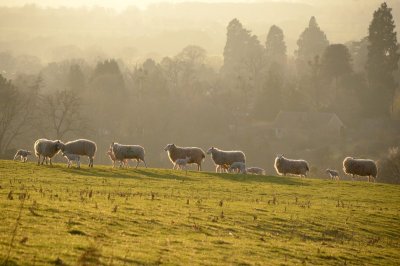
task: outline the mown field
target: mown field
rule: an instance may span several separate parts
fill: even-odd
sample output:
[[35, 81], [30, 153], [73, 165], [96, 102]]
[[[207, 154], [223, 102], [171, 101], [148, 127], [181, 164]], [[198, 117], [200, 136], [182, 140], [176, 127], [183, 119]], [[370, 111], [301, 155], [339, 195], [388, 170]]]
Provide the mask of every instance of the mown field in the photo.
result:
[[159, 169], [113, 169], [109, 166], [96, 166], [92, 169], [67, 169], [65, 165], [37, 166], [33, 163], [0, 161], [0, 265], [168, 265], [302, 265], [400, 265], [400, 186], [367, 183], [266, 176], [259, 177], [242, 175], [188, 172]]

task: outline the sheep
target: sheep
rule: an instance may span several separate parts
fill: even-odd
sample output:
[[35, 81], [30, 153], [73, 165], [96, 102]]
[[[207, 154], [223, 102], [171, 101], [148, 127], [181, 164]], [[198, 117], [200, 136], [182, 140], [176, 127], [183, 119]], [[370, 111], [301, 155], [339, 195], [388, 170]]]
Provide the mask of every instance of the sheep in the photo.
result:
[[27, 150], [19, 149], [16, 153], [13, 160], [15, 161], [19, 156], [22, 162], [26, 162], [28, 160], [28, 156], [31, 155], [31, 152]]
[[326, 169], [326, 173], [328, 173], [331, 179], [341, 180], [340, 179], [338, 172], [338, 171], [330, 169]]
[[369, 183], [372, 176], [374, 183], [376, 179], [378, 170], [376, 164], [373, 160], [367, 159], [358, 159], [351, 157], [346, 157], [343, 162], [343, 171], [348, 175], [352, 175], [353, 180], [356, 175], [361, 176], [368, 176], [368, 181]]
[[276, 170], [276, 172], [280, 175], [284, 175], [288, 174], [297, 175], [301, 177], [306, 177], [309, 170], [309, 166], [307, 161], [303, 160], [297, 160], [289, 159], [285, 158], [282, 153], [282, 155], [279, 155], [276, 157], [274, 166]]
[[75, 161], [77, 165], [77, 168], [80, 168], [80, 156], [76, 154], [72, 154], [67, 152], [62, 152], [62, 156], [66, 158], [67, 160], [67, 166], [68, 168], [71, 167], [73, 161]]
[[259, 167], [248, 167], [247, 169], [246, 167], [246, 172], [249, 174], [261, 175], [265, 175], [265, 173], [266, 173], [264, 169]]
[[50, 165], [52, 165], [52, 161], [51, 160], [59, 151], [61, 142], [58, 140], [39, 139], [35, 141], [34, 145], [34, 149], [36, 157], [38, 157], [38, 161], [37, 165], [40, 165], [40, 158], [42, 155], [43, 159], [41, 163], [43, 165], [45, 159], [47, 165], [47, 159], [50, 159]]
[[[114, 154], [110, 148], [106, 153], [110, 158], [113, 163], [113, 169], [115, 166], [115, 164], [117, 160]], [[128, 161], [126, 158], [122, 163], [127, 166], [128, 165]]]
[[244, 174], [246, 174], [246, 168], [245, 163], [241, 162], [235, 162], [231, 164], [228, 171], [231, 173], [233, 171]]
[[190, 157], [190, 160], [186, 163], [191, 164], [197, 164], [197, 170], [201, 172], [201, 165], [203, 161], [205, 158], [205, 153], [201, 148], [195, 147], [180, 147], [174, 144], [168, 144], [164, 149], [164, 151], [167, 151], [170, 161], [175, 165], [176, 160], [179, 159], [185, 159], [186, 157]]
[[174, 169], [176, 166], [178, 170], [179, 169], [183, 170], [183, 167], [185, 167], [186, 173], [187, 176], [187, 166], [188, 162], [192, 159], [189, 157], [184, 158], [186, 159], [177, 159], [174, 163]]
[[218, 165], [217, 168], [217, 172], [226, 173], [230, 172], [229, 171], [229, 167], [231, 166], [227, 165], [223, 164], [225, 165]]
[[222, 169], [224, 165], [230, 166], [235, 162], [240, 162], [245, 163], [246, 161], [245, 154], [241, 151], [224, 151], [214, 147], [212, 147], [208, 149], [207, 154], [211, 154], [211, 156], [216, 166], [216, 172], [217, 172]]
[[59, 142], [58, 146], [62, 152], [84, 156], [88, 156], [89, 158], [89, 167], [93, 167], [93, 159], [95, 155], [97, 148], [96, 143], [90, 140], [84, 139], [79, 139], [65, 143]]
[[110, 148], [116, 159], [116, 160], [120, 161], [120, 167], [122, 167], [123, 162], [126, 161], [126, 166], [127, 164], [127, 159], [135, 159], [137, 162], [136, 168], [137, 168], [141, 160], [144, 164], [147, 169], [147, 165], [144, 156], [145, 158], [145, 150], [142, 146], [138, 145], [125, 145], [113, 142], [110, 146]]

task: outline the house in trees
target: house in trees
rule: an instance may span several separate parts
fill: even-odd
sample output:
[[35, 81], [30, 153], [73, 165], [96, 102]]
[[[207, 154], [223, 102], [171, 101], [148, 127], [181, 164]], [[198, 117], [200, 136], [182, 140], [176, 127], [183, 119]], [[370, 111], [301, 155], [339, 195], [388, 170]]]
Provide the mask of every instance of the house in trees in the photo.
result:
[[342, 137], [344, 133], [345, 125], [338, 116], [334, 113], [312, 112], [292, 112], [280, 111], [270, 126], [276, 138], [282, 139], [300, 135], [316, 137], [319, 139], [338, 139]]

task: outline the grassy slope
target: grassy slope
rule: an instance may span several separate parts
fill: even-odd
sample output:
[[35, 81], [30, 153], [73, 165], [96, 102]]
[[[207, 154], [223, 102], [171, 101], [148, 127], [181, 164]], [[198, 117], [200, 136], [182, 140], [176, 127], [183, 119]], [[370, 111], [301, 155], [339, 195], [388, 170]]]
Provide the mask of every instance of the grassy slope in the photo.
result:
[[[10, 254], [10, 266], [15, 263], [25, 265], [61, 264], [73, 265], [90, 261], [94, 264], [116, 265], [143, 264], [302, 264], [346, 264], [350, 265], [375, 264], [400, 264], [400, 186], [359, 182], [341, 182], [280, 177], [265, 177], [189, 172], [187, 177], [184, 172], [161, 169], [112, 169], [108, 166], [97, 166], [93, 169], [67, 169], [64, 164], [51, 167], [0, 160], [0, 265], [7, 256], [20, 208], [24, 203]], [[20, 193], [27, 193], [25, 201]], [[13, 200], [8, 198], [11, 190]]]

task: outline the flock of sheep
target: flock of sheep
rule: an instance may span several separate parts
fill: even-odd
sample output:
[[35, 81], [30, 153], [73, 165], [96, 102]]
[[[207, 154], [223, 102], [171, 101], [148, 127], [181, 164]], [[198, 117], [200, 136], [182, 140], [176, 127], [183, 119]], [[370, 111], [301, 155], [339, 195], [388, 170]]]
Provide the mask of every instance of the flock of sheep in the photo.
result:
[[[58, 140], [38, 139], [34, 145], [34, 150], [35, 154], [38, 158], [38, 165], [45, 162], [52, 164], [51, 160], [55, 155], [61, 151], [62, 155], [66, 158], [68, 167], [74, 162], [80, 167], [80, 156], [88, 156], [89, 160], [89, 167], [93, 167], [93, 161], [97, 148], [95, 142], [85, 139], [80, 139], [64, 143]], [[265, 175], [265, 170], [259, 167], [246, 167], [246, 157], [243, 151], [225, 151], [211, 146], [206, 153], [211, 156], [216, 168], [216, 172], [233, 172], [245, 174], [252, 174]], [[201, 165], [207, 155], [201, 148], [195, 147], [180, 147], [174, 144], [168, 144], [164, 149], [168, 154], [169, 159], [173, 164], [173, 169], [185, 169], [187, 173], [187, 164], [197, 164], [197, 171], [201, 171]], [[145, 149], [139, 145], [125, 145], [113, 142], [106, 153], [112, 161], [114, 168], [117, 161], [120, 167], [128, 167], [128, 160], [137, 160], [136, 169], [141, 161], [147, 167], [145, 159]], [[377, 165], [373, 160], [367, 159], [358, 159], [351, 157], [346, 157], [343, 162], [343, 169], [344, 173], [353, 176], [364, 176], [368, 177], [368, 183], [372, 177], [374, 182], [377, 177]], [[294, 175], [302, 177], [306, 177], [310, 169], [307, 161], [303, 160], [295, 160], [286, 158], [282, 155], [278, 155], [275, 159], [274, 167], [279, 175]], [[14, 157], [15, 161], [19, 156], [24, 163], [32, 152], [25, 150], [18, 150]], [[326, 171], [332, 179], [339, 179], [339, 171], [328, 169]]]

